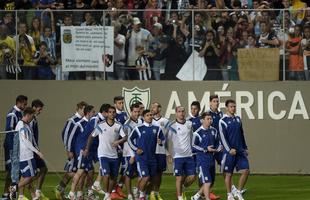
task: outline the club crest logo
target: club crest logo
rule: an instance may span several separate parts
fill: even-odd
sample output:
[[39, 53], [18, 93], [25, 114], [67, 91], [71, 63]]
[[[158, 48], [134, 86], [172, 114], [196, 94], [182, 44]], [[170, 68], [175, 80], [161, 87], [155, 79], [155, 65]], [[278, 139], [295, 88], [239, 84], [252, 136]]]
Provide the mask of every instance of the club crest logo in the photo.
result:
[[122, 92], [122, 96], [124, 97], [125, 109], [127, 113], [130, 113], [130, 106], [138, 102], [142, 102], [146, 109], [147, 108], [148, 108], [150, 104], [151, 97], [150, 92], [150, 88], [142, 89], [135, 87], [131, 89], [130, 89], [123, 87]]
[[63, 32], [63, 42], [67, 44], [70, 44], [72, 41], [72, 34], [70, 29], [65, 29]]

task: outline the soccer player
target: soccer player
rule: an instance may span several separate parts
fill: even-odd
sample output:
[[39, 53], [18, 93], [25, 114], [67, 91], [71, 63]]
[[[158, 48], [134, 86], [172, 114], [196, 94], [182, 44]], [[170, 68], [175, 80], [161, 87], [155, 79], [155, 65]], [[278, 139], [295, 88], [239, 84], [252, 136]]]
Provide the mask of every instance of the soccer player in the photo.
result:
[[[35, 111], [33, 119], [30, 123], [29, 125], [32, 131], [33, 136], [32, 134], [33, 139], [32, 140], [34, 148], [35, 146], [38, 150], [39, 148], [39, 133], [37, 117], [43, 110], [44, 104], [41, 100], [37, 99], [36, 99], [32, 101], [31, 105], [34, 111]], [[40, 158], [36, 153], [34, 156], [34, 157], [36, 164], [37, 169], [39, 169], [39, 172], [37, 176], [37, 187], [35, 192], [36, 196], [37, 197], [41, 199], [47, 199], [43, 193], [41, 191], [44, 180], [48, 170], [46, 164], [44, 160]]]
[[[123, 125], [126, 121], [128, 117], [127, 118], [127, 114], [124, 110], [124, 97], [122, 96], [117, 96], [115, 97], [114, 98], [114, 105], [116, 109], [116, 120]], [[123, 172], [121, 168], [120, 174], [120, 178], [118, 182], [119, 183], [115, 185], [117, 186], [113, 189], [111, 196], [112, 199], [122, 199], [127, 196], [122, 192], [122, 188], [125, 178], [125, 176], [123, 176]], [[118, 147], [118, 153], [120, 161], [121, 163], [123, 159], [122, 156], [122, 147]]]
[[83, 153], [84, 157], [88, 155], [91, 144], [94, 137], [98, 136], [99, 138], [98, 154], [100, 166], [100, 171], [104, 184], [104, 189], [105, 195], [104, 200], [111, 200], [110, 193], [111, 195], [112, 190], [115, 186], [117, 178], [119, 166], [119, 161], [117, 149], [118, 145], [126, 141], [125, 138], [119, 139], [119, 135], [122, 125], [115, 120], [116, 112], [116, 108], [111, 106], [108, 110], [106, 121], [99, 123], [91, 135], [89, 136], [86, 147]]
[[221, 142], [224, 148], [221, 169], [224, 172], [225, 182], [227, 193], [227, 200], [234, 200], [234, 196], [231, 192], [232, 184], [232, 179], [234, 168], [236, 168], [236, 170], [242, 172], [239, 181], [238, 189], [236, 192], [236, 199], [243, 200], [241, 192], [247, 181], [248, 176], [250, 172], [249, 170], [248, 149], [245, 141], [244, 132], [242, 127], [242, 123], [240, 117], [236, 116], [235, 117], [236, 105], [235, 101], [230, 99], [225, 102], [226, 109], [226, 113], [220, 121], [219, 124], [220, 136]]
[[[194, 132], [193, 140], [192, 141], [193, 147], [197, 153], [196, 157], [197, 167], [199, 171], [199, 179], [201, 184], [202, 184], [201, 188], [201, 192], [203, 193], [206, 200], [210, 200], [210, 189], [214, 183], [215, 171], [215, 162], [214, 153], [218, 152], [219, 140], [218, 134], [216, 129], [211, 126], [212, 120], [212, 116], [210, 112], [206, 112], [201, 115], [202, 123], [202, 127], [198, 128], [196, 132]], [[194, 200], [198, 200], [201, 196], [196, 195], [191, 198]]]
[[116, 109], [116, 117], [115, 119], [120, 123], [123, 125], [127, 119], [127, 114], [124, 110], [124, 97], [120, 96], [116, 96], [115, 98], [114, 96], [114, 105]]
[[195, 180], [195, 172], [196, 170], [195, 163], [192, 152], [191, 140], [193, 135], [192, 122], [186, 120], [185, 115], [185, 110], [183, 106], [178, 106], [175, 108], [176, 114], [176, 120], [169, 124], [167, 128], [168, 130], [168, 140], [172, 142], [172, 154], [174, 162], [174, 174], [176, 177], [176, 191], [178, 200], [186, 200], [187, 198], [183, 190], [191, 185]]
[[140, 193], [139, 196], [139, 200], [146, 200], [145, 194], [146, 186], [149, 181], [154, 184], [153, 179], [157, 172], [157, 162], [155, 154], [157, 144], [162, 145], [165, 139], [162, 131], [160, 127], [152, 125], [153, 115], [150, 110], [147, 109], [143, 111], [144, 120], [143, 124], [136, 127], [129, 136], [128, 143], [135, 152], [137, 165], [137, 169], [141, 180], [138, 183], [138, 188]]
[[[88, 124], [86, 126], [83, 132], [89, 136], [94, 130], [97, 125], [105, 120], [107, 116], [108, 108], [112, 105], [108, 104], [102, 104], [99, 111], [96, 116], [93, 116], [90, 120]], [[98, 175], [96, 180], [93, 185], [93, 176], [90, 176], [92, 175], [88, 173], [87, 176], [87, 186], [89, 186], [90, 185], [92, 189], [93, 190], [101, 194], [104, 194], [103, 190], [102, 190], [100, 185], [101, 179], [100, 172]], [[98, 137], [99, 136], [95, 137], [92, 143], [89, 156], [88, 156], [94, 163], [98, 162], [98, 157], [97, 152], [99, 141]], [[93, 194], [91, 190], [88, 191], [88, 196], [93, 196]]]
[[[9, 194], [9, 187], [13, 181], [13, 186], [14, 184], [15, 186], [19, 179], [19, 172], [14, 172], [18, 175], [13, 176], [15, 180], [11, 180], [12, 161], [11, 158], [12, 153], [13, 149], [14, 137], [15, 133], [14, 132], [18, 121], [22, 119], [22, 112], [25, 108], [27, 106], [27, 102], [28, 98], [27, 97], [23, 95], [19, 95], [16, 99], [15, 105], [8, 113], [6, 117], [6, 124], [5, 131], [9, 131], [10, 132], [6, 133], [4, 144], [5, 160], [6, 180], [5, 178], [4, 192], [3, 196], [4, 198], [8, 198]], [[16, 161], [19, 158], [15, 158]]]
[[[19, 193], [19, 197], [18, 200], [24, 200], [24, 188], [32, 182], [36, 173], [36, 163], [34, 157], [34, 153], [38, 155], [41, 159], [43, 159], [43, 155], [38, 149], [34, 147], [32, 142], [33, 136], [29, 124], [33, 119], [35, 112], [31, 107], [28, 107], [24, 109], [22, 120], [17, 123], [16, 128], [15, 130], [18, 131], [19, 137], [19, 150], [20, 148], [19, 157], [19, 164], [21, 175], [21, 179], [18, 184]], [[38, 198], [32, 197], [36, 200]]]
[[87, 173], [85, 172], [94, 174], [93, 173], [94, 167], [93, 169], [92, 161], [88, 157], [84, 157], [82, 154], [84, 148], [85, 148], [88, 137], [87, 133], [84, 132], [84, 129], [89, 121], [90, 118], [94, 116], [95, 112], [94, 107], [91, 105], [87, 105], [84, 109], [84, 116], [80, 121], [76, 123], [72, 131], [71, 135], [73, 136], [72, 143], [72, 147], [71, 152], [74, 151], [75, 158], [77, 166], [77, 170], [73, 178], [69, 195], [70, 199], [74, 200], [75, 198], [75, 192], [77, 184], [79, 183], [80, 190], [77, 193], [77, 199], [79, 199], [83, 198], [83, 187], [86, 174]]
[[[219, 128], [218, 130], [219, 124], [219, 120], [222, 118], [223, 114], [219, 109], [219, 99], [218, 95], [211, 95], [209, 99], [210, 108], [208, 112], [210, 113], [212, 118], [212, 122], [211, 126], [216, 129], [218, 134], [219, 134]], [[219, 145], [218, 150], [218, 151], [214, 153], [214, 156], [218, 164], [221, 165], [222, 153], [222, 145]], [[192, 198], [192, 200], [194, 200], [199, 199], [202, 194], [203, 196], [203, 192], [201, 188]], [[210, 192], [210, 199], [213, 200], [218, 199], [221, 197], [216, 195], [212, 192]], [[213, 182], [215, 181], [215, 177], [214, 176]], [[212, 187], [213, 183], [211, 186]], [[201, 185], [201, 182], [200, 183]]]
[[66, 173], [64, 175], [62, 179], [56, 187], [55, 189], [55, 193], [56, 199], [65, 199], [65, 189], [67, 185], [71, 179], [74, 175], [73, 168], [74, 162], [74, 152], [71, 152], [68, 144], [69, 141], [70, 146], [73, 139], [69, 140], [70, 136], [69, 134], [72, 130], [76, 123], [82, 119], [84, 114], [84, 109], [87, 104], [86, 102], [82, 101], [77, 104], [76, 113], [68, 119], [62, 132], [62, 140], [64, 144], [68, 159], [65, 165], [65, 169]]
[[[160, 187], [162, 179], [163, 172], [166, 171], [167, 166], [167, 162], [166, 149], [164, 145], [161, 145], [157, 144], [156, 149], [157, 169], [157, 173], [155, 177], [154, 178], [154, 184], [153, 188], [154, 192], [151, 192], [150, 196], [150, 200], [162, 200], [161, 196], [159, 194]], [[169, 122], [169, 120], [161, 116], [161, 106], [158, 102], [154, 102], [151, 106], [151, 111], [153, 115], [153, 119], [152, 124], [161, 128], [165, 136], [166, 132], [166, 128]]]
[[[127, 140], [124, 144], [123, 151], [123, 163], [122, 161], [123, 174], [125, 177], [125, 184], [127, 191], [128, 195], [127, 199], [129, 200], [133, 200], [134, 196], [133, 192], [131, 188], [131, 180], [133, 179], [136, 172], [136, 168], [135, 155], [134, 151], [129, 146]], [[132, 104], [130, 108], [131, 114], [130, 112], [130, 117], [125, 123], [120, 133], [121, 137], [125, 138], [125, 136], [128, 140], [128, 135], [132, 132], [135, 127], [142, 124], [142, 122], [139, 118], [139, 114], [140, 108], [139, 104]]]
[[199, 115], [201, 108], [200, 103], [197, 101], [193, 101], [191, 104], [191, 113], [190, 111], [188, 118], [186, 119], [192, 122], [193, 130], [194, 131], [196, 131], [201, 125], [201, 119]]

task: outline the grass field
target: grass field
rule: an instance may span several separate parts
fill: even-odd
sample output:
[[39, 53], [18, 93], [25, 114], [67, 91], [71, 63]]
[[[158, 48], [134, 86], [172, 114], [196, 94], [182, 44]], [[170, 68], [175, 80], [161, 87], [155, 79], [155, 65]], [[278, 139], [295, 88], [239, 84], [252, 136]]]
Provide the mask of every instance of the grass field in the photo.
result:
[[[246, 184], [247, 191], [244, 197], [247, 200], [310, 200], [310, 176], [287, 176], [283, 175], [279, 176], [263, 175], [252, 175], [249, 179], [247, 186]], [[166, 175], [168, 176], [164, 176], [162, 185], [161, 190], [162, 197], [166, 200], [175, 200], [175, 178], [171, 175], [172, 176]], [[55, 199], [54, 192], [55, 187], [59, 181], [59, 175], [54, 173], [50, 173], [47, 177], [43, 189], [44, 194], [51, 199]], [[215, 192], [223, 198], [220, 199], [226, 199], [224, 183], [223, 178], [218, 175], [217, 177], [214, 189]], [[197, 188], [197, 184], [193, 184], [186, 192], [188, 198], [195, 192]], [[4, 184], [3, 174], [1, 172], [0, 184], [1, 192]], [[235, 184], [237, 181], [236, 176], [235, 178]]]

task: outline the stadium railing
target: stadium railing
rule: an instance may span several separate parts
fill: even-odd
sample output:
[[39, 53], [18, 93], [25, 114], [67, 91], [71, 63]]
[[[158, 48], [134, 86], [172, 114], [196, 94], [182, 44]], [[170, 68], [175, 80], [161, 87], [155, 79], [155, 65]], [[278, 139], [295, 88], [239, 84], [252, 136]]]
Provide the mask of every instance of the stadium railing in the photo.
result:
[[[285, 80], [309, 80], [309, 72], [306, 61], [310, 59], [308, 54], [310, 40], [305, 38], [304, 34], [305, 27], [310, 26], [310, 9], [301, 10], [287, 9], [263, 9], [258, 10], [248, 9], [177, 10], [160, 10], [156, 9], [135, 10], [54, 10], [50, 11], [32, 10], [0, 11], [0, 25], [6, 24], [8, 37], [15, 38], [15, 49], [11, 49], [9, 43], [0, 38], [0, 79], [38, 79], [39, 63], [34, 61], [35, 55], [38, 56], [40, 40], [40, 34], [44, 35], [45, 27], [50, 27], [50, 31], [55, 30], [56, 40], [55, 45], [52, 49], [53, 60], [49, 65], [53, 71], [52, 76], [46, 79], [67, 80], [122, 80], [120, 79], [131, 80], [139, 79], [136, 60], [129, 51], [135, 51], [133, 43], [142, 43], [140, 50], [147, 56], [152, 72], [152, 79], [161, 80]], [[60, 28], [65, 24], [66, 17], [71, 18], [73, 26], [82, 26], [89, 25], [102, 27], [111, 26], [117, 26], [115, 20], [121, 25], [118, 31], [126, 37], [125, 51], [127, 56], [118, 63], [114, 62], [114, 72], [106, 72], [106, 66], [103, 72], [65, 72], [62, 63], [69, 56], [61, 54], [62, 44]], [[18, 34], [22, 31], [20, 26], [22, 22], [26, 23], [27, 34], [33, 36], [37, 53], [33, 52], [28, 56], [26, 51], [21, 49], [24, 44], [19, 45], [21, 39]], [[127, 34], [132, 32], [132, 23], [138, 23], [136, 16], [140, 20], [144, 35], [151, 35], [136, 42], [141, 38], [132, 38]], [[38, 20], [43, 29], [34, 32], [33, 24]], [[206, 37], [209, 34], [213, 35], [213, 40], [207, 42]], [[106, 45], [111, 38], [103, 37], [103, 44]], [[160, 36], [156, 37], [156, 33], [156, 29], [162, 29]], [[53, 14], [54, 19], [52, 22], [50, 13]], [[300, 28], [300, 36], [296, 30]], [[47, 44], [54, 46], [53, 42]], [[302, 42], [299, 37], [304, 38]]]

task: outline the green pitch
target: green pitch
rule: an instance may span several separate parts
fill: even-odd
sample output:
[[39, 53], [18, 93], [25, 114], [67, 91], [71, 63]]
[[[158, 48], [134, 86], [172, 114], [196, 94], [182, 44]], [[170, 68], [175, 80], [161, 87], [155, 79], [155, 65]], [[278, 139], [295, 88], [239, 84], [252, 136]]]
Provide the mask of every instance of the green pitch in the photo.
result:
[[[310, 176], [286, 176], [282, 175], [276, 176], [269, 176], [253, 175], [249, 177], [248, 182], [246, 186], [247, 191], [244, 197], [247, 200], [305, 200], [310, 199]], [[163, 177], [163, 181], [160, 192], [162, 196], [165, 200], [175, 200], [175, 180], [172, 175], [168, 175]], [[55, 173], [50, 173], [46, 178], [45, 183], [43, 187], [43, 193], [51, 199], [55, 199], [54, 190], [55, 187], [59, 181], [59, 177]], [[214, 192], [222, 197], [221, 199], [226, 199], [224, 183], [222, 176], [217, 175], [216, 180], [214, 188]], [[186, 192], [188, 199], [192, 196], [197, 189], [197, 184], [193, 184]], [[3, 173], [1, 173], [0, 183], [1, 191], [2, 193], [4, 182], [3, 177]], [[237, 177], [235, 177], [234, 182], [237, 183]]]

